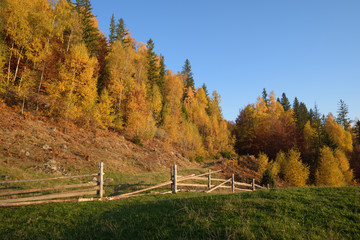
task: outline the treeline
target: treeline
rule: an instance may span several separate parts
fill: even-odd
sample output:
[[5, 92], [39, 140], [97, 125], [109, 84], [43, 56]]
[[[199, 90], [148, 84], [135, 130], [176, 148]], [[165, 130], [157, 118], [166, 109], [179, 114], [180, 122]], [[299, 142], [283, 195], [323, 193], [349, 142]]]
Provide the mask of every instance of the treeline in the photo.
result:
[[271, 179], [270, 175], [280, 178], [292, 186], [302, 186], [309, 184], [340, 186], [353, 183], [353, 171], [350, 167], [349, 160], [353, 163], [353, 167], [359, 175], [359, 164], [360, 122], [355, 123], [355, 127], [351, 127], [351, 122], [348, 116], [348, 106], [340, 99], [337, 119], [331, 113], [326, 116], [320, 114], [317, 106], [309, 110], [304, 103], [295, 98], [292, 106], [284, 92], [281, 99], [276, 99], [273, 91], [269, 96], [264, 88], [262, 96], [258, 98], [256, 103], [248, 105], [241, 110], [233, 127], [233, 132], [236, 137], [235, 149], [240, 154], [252, 154], [258, 156], [259, 164], [259, 172], [263, 174], [266, 179]]
[[108, 38], [99, 30], [89, 0], [78, 0], [74, 3], [66, 0], [51, 1], [45, 0], [6, 0], [0, 2], [0, 97], [8, 104], [18, 105], [23, 114], [29, 111], [54, 118], [65, 123], [65, 127], [70, 122], [83, 126], [100, 127], [122, 131], [135, 139], [151, 139], [155, 136], [167, 143], [179, 146], [190, 157], [195, 157], [199, 160], [208, 156], [219, 156], [224, 153], [228, 154], [233, 152], [233, 141], [226, 122], [223, 118], [220, 106], [220, 96], [214, 91], [210, 97], [204, 84], [202, 88], [195, 88], [190, 62], [186, 60], [182, 73], [175, 73], [166, 69], [164, 57], [154, 52], [154, 43], [151, 39], [146, 43], [136, 42], [122, 19], [116, 21], [114, 15], [110, 18], [110, 34]]

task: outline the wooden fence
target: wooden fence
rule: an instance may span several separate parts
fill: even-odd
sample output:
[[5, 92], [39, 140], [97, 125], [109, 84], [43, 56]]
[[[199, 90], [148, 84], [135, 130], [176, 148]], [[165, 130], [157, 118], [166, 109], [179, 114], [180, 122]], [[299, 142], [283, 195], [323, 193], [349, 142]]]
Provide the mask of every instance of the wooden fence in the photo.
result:
[[101, 199], [104, 193], [103, 186], [104, 183], [103, 178], [104, 173], [102, 168], [104, 167], [103, 163], [99, 163], [98, 168], [98, 173], [84, 175], [68, 176], [57, 177], [40, 179], [18, 180], [4, 181], [0, 181], [0, 184], [5, 184], [7, 185], [15, 183], [41, 182], [46, 181], [79, 178], [97, 177], [99, 179], [95, 182], [91, 182], [79, 184], [66, 185], [62, 185], [51, 187], [35, 188], [31, 189], [13, 190], [2, 189], [0, 192], [0, 197], [9, 196], [22, 195], [32, 193], [37, 193], [47, 191], [59, 190], [68, 189], [78, 189], [65, 192], [54, 193], [37, 196], [25, 197], [2, 199], [0, 201], [0, 206], [14, 206], [34, 204], [56, 202], [70, 202], [87, 201], [91, 201], [95, 199], [93, 198], [63, 199], [60, 198], [80, 197], [78, 196], [97, 195]]
[[[103, 177], [104, 174], [103, 169], [103, 163], [99, 163], [98, 173], [94, 174], [58, 177], [42, 179], [21, 180], [5, 181], [0, 182], [0, 184], [5, 184], [29, 182], [54, 180], [74, 178], [98, 177], [98, 181], [93, 183], [88, 183], [42, 188], [7, 191], [0, 192], [0, 196], [7, 196], [53, 190], [92, 187], [84, 189], [38, 196], [0, 200], [0, 206], [15, 206], [35, 204], [55, 202], [71, 202], [94, 201], [108, 201], [121, 199], [140, 195], [145, 192], [170, 185], [170, 191], [166, 191], [161, 193], [176, 193], [180, 191], [189, 191], [189, 189], [210, 193], [218, 189], [229, 189], [233, 193], [237, 192], [252, 191], [259, 189], [264, 189], [266, 188], [255, 183], [255, 179], [252, 179], [252, 184], [235, 181], [234, 174], [228, 179], [213, 178], [214, 174], [221, 172], [223, 170], [214, 171], [210, 170], [206, 173], [195, 175], [179, 176], [177, 167], [175, 164], [170, 171], [170, 180], [156, 185], [128, 193], [107, 197], [103, 197], [104, 192], [103, 187], [104, 182]], [[58, 198], [65, 198], [89, 195], [95, 195], [95, 194], [99, 196], [96, 198], [60, 199]]]
[[[212, 178], [212, 174], [214, 174], [222, 171], [223, 170], [215, 171], [211, 171], [209, 168], [208, 173], [206, 173], [194, 176], [183, 178], [177, 175], [177, 165], [171, 167], [170, 174], [171, 172], [171, 190], [173, 194], [180, 191], [186, 191], [185, 186], [188, 190], [190, 188], [201, 189], [199, 188], [206, 189], [201, 191], [208, 193], [212, 192], [217, 189], [231, 189], [231, 193], [249, 191], [254, 191], [257, 189], [264, 189], [266, 188], [255, 183], [255, 179], [253, 179], [251, 184], [236, 181], [233, 173], [230, 179], [226, 179]], [[187, 180], [196, 180], [196, 183], [190, 183], [188, 182], [184, 183], [180, 183]], [[199, 182], [205, 182], [207, 183], [198, 183]], [[266, 187], [269, 188], [269, 185]]]
[[[208, 170], [208, 173], [205, 173], [197, 175], [193, 174], [185, 176], [179, 176], [177, 172], [177, 164], [170, 168], [170, 174], [171, 176], [170, 181], [168, 181], [149, 187], [139, 190], [114, 196], [101, 198], [101, 200], [105, 201], [116, 200], [130, 197], [137, 196], [141, 193], [158, 188], [161, 188], [170, 185], [171, 187], [171, 191], [161, 192], [164, 193], [176, 193], [180, 191], [186, 191], [185, 187], [189, 189], [189, 188], [193, 188], [197, 189], [201, 188], [205, 188], [207, 190], [198, 190], [200, 191], [208, 193], [212, 192], [217, 189], [223, 188], [224, 189], [230, 189], [233, 193], [237, 192], [254, 191], [258, 189], [266, 189], [266, 187], [259, 185], [255, 183], [255, 179], [253, 179], [251, 184], [239, 182], [235, 181], [234, 175], [233, 173], [231, 178], [227, 179], [212, 178], [212, 174], [218, 173], [223, 170], [214, 171]], [[187, 182], [190, 180], [203, 181], [207, 181], [207, 184], [191, 183]], [[215, 181], [217, 184], [213, 184]], [[269, 188], [269, 185], [266, 186]]]

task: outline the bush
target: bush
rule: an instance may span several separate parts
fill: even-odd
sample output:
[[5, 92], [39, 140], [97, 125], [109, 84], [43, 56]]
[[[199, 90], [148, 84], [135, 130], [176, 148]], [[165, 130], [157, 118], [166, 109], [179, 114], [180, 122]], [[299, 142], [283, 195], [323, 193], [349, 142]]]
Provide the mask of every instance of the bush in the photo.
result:
[[227, 151], [223, 151], [225, 152], [221, 152], [221, 155], [222, 157], [227, 159], [231, 159], [231, 153]]
[[219, 155], [215, 155], [213, 156], [215, 160], [219, 160], [220, 158], [220, 156]]
[[276, 186], [276, 181], [272, 172], [270, 169], [266, 169], [262, 176], [261, 183], [259, 184], [267, 186], [268, 183], [272, 188]]
[[133, 137], [131, 141], [135, 144], [142, 147], [143, 145], [139, 136], [137, 135]]
[[198, 163], [200, 163], [204, 162], [204, 157], [202, 156], [196, 156], [195, 159]]

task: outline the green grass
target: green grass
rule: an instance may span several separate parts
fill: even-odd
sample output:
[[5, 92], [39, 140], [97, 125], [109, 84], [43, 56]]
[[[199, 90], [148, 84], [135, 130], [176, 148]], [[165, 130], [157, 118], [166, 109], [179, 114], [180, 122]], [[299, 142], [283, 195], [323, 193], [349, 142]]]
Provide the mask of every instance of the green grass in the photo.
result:
[[346, 187], [344, 188], [312, 188], [276, 190], [264, 190], [253, 192], [237, 194], [216, 194], [182, 193], [174, 195], [152, 195], [119, 201], [51, 204], [4, 208], [0, 208], [0, 239], [360, 239], [360, 187]]

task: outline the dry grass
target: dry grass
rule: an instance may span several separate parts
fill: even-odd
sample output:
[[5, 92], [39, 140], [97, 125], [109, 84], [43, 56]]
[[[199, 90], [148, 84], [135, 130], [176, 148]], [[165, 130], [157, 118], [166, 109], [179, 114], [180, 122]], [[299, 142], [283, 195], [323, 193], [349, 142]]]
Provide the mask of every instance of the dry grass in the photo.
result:
[[176, 163], [182, 168], [193, 168], [199, 166], [195, 163], [190, 163], [187, 159], [182, 157], [175, 148], [164, 144], [160, 140], [144, 141], [142, 146], [138, 146], [119, 133], [98, 128], [85, 129], [72, 125], [67, 127], [65, 132], [64, 123], [55, 121], [45, 117], [41, 117], [28, 113], [23, 116], [19, 114], [12, 108], [0, 102], [0, 176], [6, 175], [12, 178], [30, 177], [30, 175], [36, 175], [36, 172], [31, 172], [31, 167], [42, 164], [52, 158], [72, 174], [84, 173], [96, 171], [97, 162], [104, 162], [106, 171], [134, 173], [166, 170], [172, 165]]

